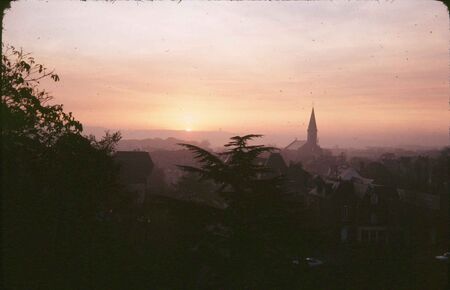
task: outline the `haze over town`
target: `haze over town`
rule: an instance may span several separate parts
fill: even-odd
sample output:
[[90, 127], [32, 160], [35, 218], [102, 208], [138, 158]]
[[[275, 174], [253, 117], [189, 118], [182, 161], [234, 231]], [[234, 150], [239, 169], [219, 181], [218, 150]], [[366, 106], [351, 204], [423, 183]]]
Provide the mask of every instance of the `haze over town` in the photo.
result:
[[351, 2], [344, 1], [228, 2], [143, 2], [129, 3], [45, 1], [25, 2], [13, 2], [4, 19], [3, 41], [18, 47], [23, 47], [61, 76], [61, 82], [43, 84], [55, 97], [55, 103], [61, 103], [85, 125], [85, 133], [99, 133], [104, 129], [121, 130], [125, 138], [177, 137], [186, 140], [208, 140], [215, 146], [221, 145], [231, 135], [257, 133], [266, 135], [264, 142], [282, 147], [288, 145], [294, 138], [305, 139], [310, 111], [314, 103], [321, 146], [327, 147], [402, 146], [406, 145], [441, 146], [448, 144], [448, 110], [449, 22], [446, 8], [438, 1]]
[[1, 0], [0, 5], [2, 34], [1, 73], [1, 99], [2, 279], [3, 289], [197, 289], [224, 289], [437, 290], [448, 289], [450, 177], [448, 46], [450, 39], [448, 7], [438, 1], [70, 1], [27, 1]]

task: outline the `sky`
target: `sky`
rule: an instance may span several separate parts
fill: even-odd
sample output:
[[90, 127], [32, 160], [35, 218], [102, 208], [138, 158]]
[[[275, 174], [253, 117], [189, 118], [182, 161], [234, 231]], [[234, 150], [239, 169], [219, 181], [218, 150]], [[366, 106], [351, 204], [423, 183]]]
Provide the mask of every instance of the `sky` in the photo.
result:
[[238, 134], [263, 133], [273, 144], [284, 145], [295, 138], [305, 139], [311, 107], [315, 108], [320, 144], [324, 146], [388, 146], [407, 145], [440, 146], [449, 144], [449, 52], [450, 34], [447, 8], [439, 1], [226, 1], [178, 2], [138, 1], [14, 1], [4, 17], [3, 41], [33, 54], [37, 61], [56, 71], [62, 80], [57, 83], [45, 82], [41, 85], [52, 93], [55, 103], [60, 103], [87, 127], [100, 127], [116, 130], [145, 130], [224, 131]]

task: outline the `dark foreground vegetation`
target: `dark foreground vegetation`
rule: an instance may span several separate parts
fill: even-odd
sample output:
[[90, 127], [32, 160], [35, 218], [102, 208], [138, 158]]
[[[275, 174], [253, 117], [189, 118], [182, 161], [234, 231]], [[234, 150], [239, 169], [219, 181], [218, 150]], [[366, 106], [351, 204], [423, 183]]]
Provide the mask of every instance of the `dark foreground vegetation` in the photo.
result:
[[[120, 138], [119, 133], [107, 134], [100, 140], [82, 134], [82, 126], [59, 105], [53, 105], [50, 96], [38, 87], [39, 81], [48, 77], [58, 82], [58, 76], [36, 63], [33, 58], [12, 47], [4, 47], [2, 62], [2, 161], [2, 255], [3, 289], [445, 289], [447, 264], [438, 262], [424, 250], [411, 245], [407, 247], [394, 245], [352, 246], [336, 243], [310, 225], [305, 205], [289, 195], [289, 189], [282, 177], [271, 175], [267, 168], [257, 162], [260, 155], [276, 149], [248, 143], [259, 135], [235, 136], [227, 145], [227, 150], [220, 157], [190, 144], [181, 144], [192, 152], [198, 161], [199, 167], [181, 166], [188, 176], [179, 184], [200, 190], [207, 188], [220, 193], [228, 206], [221, 208], [149, 194], [142, 206], [136, 206], [131, 195], [118, 182], [118, 168], [113, 159], [114, 146]], [[320, 258], [325, 263], [317, 267], [310, 267], [303, 259], [310, 256]]]

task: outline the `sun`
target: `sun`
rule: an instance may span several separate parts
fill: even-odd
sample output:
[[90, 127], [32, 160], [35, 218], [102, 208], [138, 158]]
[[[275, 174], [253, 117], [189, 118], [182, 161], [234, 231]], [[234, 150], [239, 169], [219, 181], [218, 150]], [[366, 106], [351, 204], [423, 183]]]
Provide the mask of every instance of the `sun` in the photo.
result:
[[190, 128], [186, 128], [185, 131], [187, 132], [191, 132], [193, 130]]

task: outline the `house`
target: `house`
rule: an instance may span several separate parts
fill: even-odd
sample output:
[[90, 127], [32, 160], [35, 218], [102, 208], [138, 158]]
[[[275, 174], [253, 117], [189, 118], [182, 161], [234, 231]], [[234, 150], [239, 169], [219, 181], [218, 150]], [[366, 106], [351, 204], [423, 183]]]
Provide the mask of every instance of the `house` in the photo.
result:
[[358, 206], [357, 229], [357, 238], [358, 242], [387, 243], [394, 240], [398, 242], [401, 232], [399, 210], [399, 196], [395, 187], [373, 184], [369, 184], [360, 198]]
[[383, 185], [373, 184], [371, 180], [362, 177], [353, 169], [346, 169], [341, 171], [337, 179], [324, 179], [320, 177], [314, 178], [315, 186], [308, 192], [306, 200], [310, 211], [316, 218], [316, 226], [322, 230], [327, 232], [331, 240], [338, 241], [344, 243], [357, 243], [386, 244], [394, 240], [398, 240], [400, 233], [400, 217], [399, 213], [400, 203], [400, 199], [396, 188]]
[[445, 201], [441, 200], [442, 196], [413, 190], [398, 189], [401, 204], [402, 224], [404, 231], [403, 236], [405, 243], [413, 246], [428, 247], [438, 246], [445, 247], [448, 243], [448, 211], [444, 212], [442, 210], [445, 206]]
[[143, 203], [147, 192], [149, 190], [150, 182], [150, 178], [154, 165], [149, 153], [142, 151], [117, 151], [114, 156], [115, 161], [119, 164], [119, 179], [122, 185], [129, 191], [136, 194], [136, 198], [135, 201], [138, 205]]

